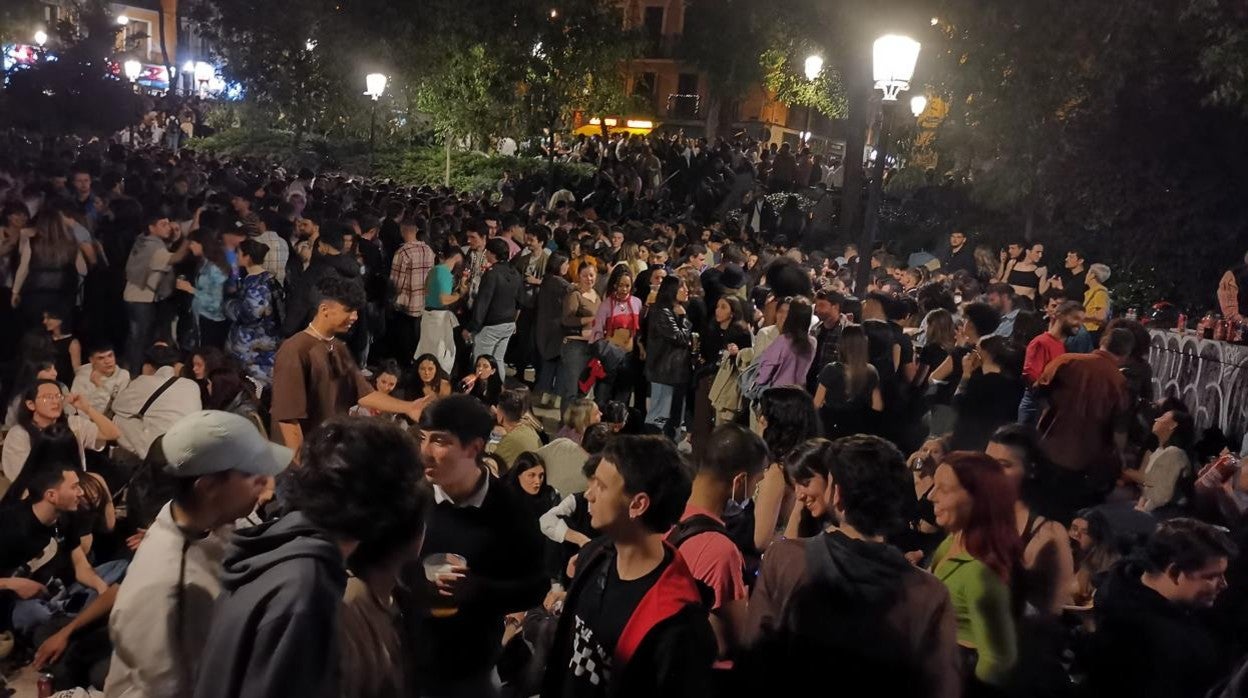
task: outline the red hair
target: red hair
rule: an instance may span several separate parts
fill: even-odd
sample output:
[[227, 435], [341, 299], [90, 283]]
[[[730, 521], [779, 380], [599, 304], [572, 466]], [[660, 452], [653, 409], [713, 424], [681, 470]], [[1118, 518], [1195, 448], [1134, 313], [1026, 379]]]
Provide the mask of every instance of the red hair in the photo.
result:
[[1000, 462], [980, 452], [957, 451], [947, 455], [943, 462], [952, 468], [960, 484], [970, 494], [972, 505], [969, 520], [962, 534], [965, 548], [970, 555], [986, 565], [1005, 582], [1009, 582], [1012, 571], [1021, 558], [1022, 547], [1017, 528], [1014, 506], [1017, 498], [1016, 489], [1006, 476]]

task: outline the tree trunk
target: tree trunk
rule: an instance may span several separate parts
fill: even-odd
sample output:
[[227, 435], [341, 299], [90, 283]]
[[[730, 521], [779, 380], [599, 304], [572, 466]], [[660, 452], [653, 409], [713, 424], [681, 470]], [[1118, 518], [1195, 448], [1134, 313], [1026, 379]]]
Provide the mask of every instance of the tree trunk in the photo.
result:
[[720, 128], [721, 116], [721, 112], [723, 101], [718, 91], [712, 90], [708, 92], [706, 108], [706, 137], [709, 142], [713, 140], [717, 134]]
[[[866, 133], [871, 110], [871, 87], [867, 79], [867, 68], [858, 58], [853, 61], [843, 73], [847, 82], [846, 86], [848, 103], [846, 149], [844, 160], [844, 172], [841, 213], [840, 237], [847, 242], [860, 239], [861, 223], [860, 209], [863, 183], [863, 154], [866, 143]], [[860, 260], [869, 263], [871, 251], [859, 249]]]
[[450, 187], [451, 167], [451, 158], [452, 132], [448, 128], [445, 138], [445, 163], [444, 186]]

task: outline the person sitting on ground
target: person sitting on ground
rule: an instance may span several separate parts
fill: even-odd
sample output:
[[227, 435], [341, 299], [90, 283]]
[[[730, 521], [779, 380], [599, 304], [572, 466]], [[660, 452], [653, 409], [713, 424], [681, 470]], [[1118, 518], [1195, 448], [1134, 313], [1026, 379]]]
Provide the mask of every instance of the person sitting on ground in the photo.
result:
[[[63, 424], [75, 435], [78, 445], [78, 463], [85, 468], [85, 450], [102, 451], [107, 444], [120, 436], [116, 426], [81, 396], [73, 393], [66, 397], [62, 397], [60, 385], [56, 381], [40, 380], [24, 391], [17, 425], [6, 433], [0, 457], [3, 476], [10, 483], [16, 482], [29, 456], [35, 449], [41, 437], [42, 432], [54, 424]], [[65, 415], [65, 405], [76, 408], [80, 414]]]
[[579, 444], [582, 440], [585, 431], [592, 425], [602, 421], [602, 413], [596, 402], [589, 398], [574, 398], [564, 407], [562, 420], [560, 429], [555, 434], [555, 438], [567, 438]]
[[529, 392], [527, 388], [522, 388], [504, 390], [495, 409], [495, 415], [499, 429], [503, 431], [503, 436], [494, 447], [493, 453], [514, 465], [521, 454], [527, 452], [534, 452], [540, 449], [542, 445], [538, 432], [525, 418], [530, 413]]
[[1154, 422], [1152, 432], [1157, 439], [1157, 447], [1145, 454], [1141, 467], [1137, 469], [1124, 469], [1122, 473], [1123, 480], [1137, 486], [1140, 494], [1135, 507], [1141, 511], [1150, 512], [1177, 502], [1184, 495], [1177, 488], [1180, 479], [1191, 474], [1191, 466], [1188, 450], [1195, 440], [1195, 422], [1191, 414], [1178, 408], [1164, 411]]

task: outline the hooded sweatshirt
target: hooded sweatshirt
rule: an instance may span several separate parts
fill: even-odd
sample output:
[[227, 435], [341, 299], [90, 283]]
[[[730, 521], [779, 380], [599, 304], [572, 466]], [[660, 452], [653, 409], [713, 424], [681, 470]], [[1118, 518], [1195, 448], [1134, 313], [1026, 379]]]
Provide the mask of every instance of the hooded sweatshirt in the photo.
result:
[[222, 590], [200, 664], [194, 698], [266, 698], [274, 696], [337, 696], [339, 684], [338, 614], [346, 583], [345, 562], [338, 546], [323, 529], [296, 510], [271, 523], [237, 532], [226, 553], [221, 579]]
[[837, 685], [846, 695], [920, 695], [941, 698], [955, 698], [961, 694], [960, 665], [954, 614], [948, 592], [937, 578], [910, 565], [898, 550], [886, 544], [853, 539], [836, 530], [809, 539], [780, 541], [768, 549], [749, 607], [745, 645], [737, 665], [742, 683], [758, 695], [782, 693], [784, 688], [800, 689], [800, 685], [777, 686], [776, 682], [804, 681], [805, 673], [785, 670], [819, 666], [837, 676]]
[[1231, 669], [1223, 648], [1197, 610], [1170, 601], [1142, 583], [1143, 568], [1129, 560], [1112, 569], [1096, 594], [1097, 631], [1092, 637], [1088, 681], [1093, 695], [1111, 698], [1126, 696], [1133, 698], [1177, 698], [1204, 696], [1214, 682], [1224, 677]]

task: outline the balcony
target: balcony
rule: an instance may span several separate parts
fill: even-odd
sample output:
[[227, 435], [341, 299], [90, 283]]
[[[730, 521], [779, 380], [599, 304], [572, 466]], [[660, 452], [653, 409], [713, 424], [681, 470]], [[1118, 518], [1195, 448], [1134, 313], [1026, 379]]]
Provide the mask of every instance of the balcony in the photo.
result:
[[666, 108], [666, 118], [680, 120], [699, 120], [703, 118], [700, 111], [700, 97], [696, 94], [670, 94], [667, 99]]

